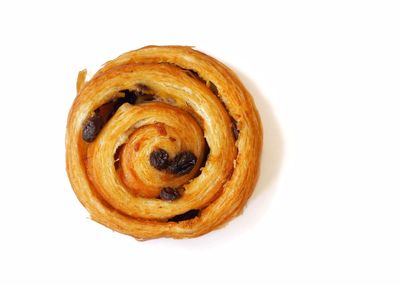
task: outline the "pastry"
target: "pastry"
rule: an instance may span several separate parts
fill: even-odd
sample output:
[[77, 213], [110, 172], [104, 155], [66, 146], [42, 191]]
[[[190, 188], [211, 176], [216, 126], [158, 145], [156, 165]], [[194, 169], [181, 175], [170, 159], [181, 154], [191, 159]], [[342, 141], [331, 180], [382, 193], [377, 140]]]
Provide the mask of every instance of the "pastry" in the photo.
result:
[[234, 73], [227, 67], [212, 57], [186, 46], [148, 46], [124, 54], [106, 63], [90, 80], [86, 80], [86, 70], [79, 72], [77, 83], [77, 96], [69, 112], [66, 137], [66, 153], [67, 171], [72, 187], [80, 201], [89, 212], [92, 219], [114, 230], [143, 240], [161, 237], [183, 238], [196, 237], [209, 232], [223, 225], [241, 212], [253, 190], [258, 176], [262, 139], [261, 123], [253, 99]]

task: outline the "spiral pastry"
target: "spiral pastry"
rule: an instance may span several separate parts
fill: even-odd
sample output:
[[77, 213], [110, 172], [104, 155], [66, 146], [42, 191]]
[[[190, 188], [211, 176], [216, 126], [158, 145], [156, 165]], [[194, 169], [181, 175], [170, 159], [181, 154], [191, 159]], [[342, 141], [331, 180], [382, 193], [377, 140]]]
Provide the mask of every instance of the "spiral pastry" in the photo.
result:
[[184, 238], [202, 235], [222, 225], [241, 212], [253, 190], [257, 179], [262, 141], [261, 123], [252, 98], [233, 72], [219, 61], [189, 47], [177, 46], [149, 46], [122, 55], [104, 65], [89, 81], [85, 81], [86, 71], [81, 71], [78, 76], [77, 87], [78, 94], [69, 113], [66, 138], [66, 151], [67, 171], [72, 186], [78, 198], [90, 214], [92, 219], [112, 229], [142, 240], [161, 237]]

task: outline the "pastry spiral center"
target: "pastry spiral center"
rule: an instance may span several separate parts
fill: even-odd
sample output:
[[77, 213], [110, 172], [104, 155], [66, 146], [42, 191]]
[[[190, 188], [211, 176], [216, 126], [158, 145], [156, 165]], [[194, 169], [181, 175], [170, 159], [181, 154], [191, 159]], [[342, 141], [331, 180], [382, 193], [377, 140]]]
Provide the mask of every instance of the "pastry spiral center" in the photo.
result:
[[[161, 189], [166, 187], [175, 188], [181, 187], [198, 174], [205, 148], [205, 142], [202, 130], [194, 118], [186, 112], [177, 108], [163, 103], [154, 102], [145, 104], [138, 108], [127, 105], [123, 112], [127, 112], [140, 110], [140, 116], [135, 118], [131, 124], [136, 127], [129, 133], [130, 127], [126, 128], [127, 139], [120, 151], [118, 146], [108, 146], [116, 148], [116, 152], [120, 152], [116, 158], [120, 163], [116, 171], [120, 180], [132, 194], [146, 198], [156, 198], [160, 196]], [[108, 124], [113, 125], [113, 117]], [[156, 111], [158, 118], [153, 118]], [[144, 122], [151, 118], [150, 122]]]

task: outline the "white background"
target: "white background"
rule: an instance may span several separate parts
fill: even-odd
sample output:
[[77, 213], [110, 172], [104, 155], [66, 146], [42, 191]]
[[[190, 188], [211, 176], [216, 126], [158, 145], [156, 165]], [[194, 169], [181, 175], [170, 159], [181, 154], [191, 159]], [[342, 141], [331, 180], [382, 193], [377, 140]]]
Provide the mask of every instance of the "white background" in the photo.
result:
[[[1, 144], [0, 151], [1, 175], [0, 284], [396, 284], [400, 284], [400, 13], [398, 1], [165, 1], [112, 1], [47, 1], [2, 1], [0, 5]], [[112, 231], [91, 221], [70, 187], [65, 170], [64, 138], [67, 114], [75, 95], [75, 80], [78, 71], [86, 67], [94, 68], [122, 53], [149, 44], [174, 44], [191, 45], [223, 61], [235, 70], [253, 95], [263, 120], [265, 141], [259, 183], [243, 214], [222, 229], [199, 238], [188, 240], [161, 239], [141, 242]]]

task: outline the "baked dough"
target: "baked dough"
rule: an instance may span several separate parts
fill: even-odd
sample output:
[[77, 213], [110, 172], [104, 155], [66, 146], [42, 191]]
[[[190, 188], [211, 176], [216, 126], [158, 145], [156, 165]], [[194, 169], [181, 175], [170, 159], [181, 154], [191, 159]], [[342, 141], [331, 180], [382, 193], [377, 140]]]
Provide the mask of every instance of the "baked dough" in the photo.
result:
[[197, 237], [218, 228], [240, 213], [254, 189], [258, 175], [262, 141], [261, 123], [252, 97], [232, 71], [216, 59], [186, 46], [149, 46], [123, 54], [105, 64], [89, 81], [85, 81], [86, 71], [81, 71], [78, 76], [76, 97], [69, 114], [66, 137], [66, 157], [68, 177], [79, 200], [89, 212], [92, 219], [114, 230], [142, 240], [163, 237], [182, 238]]

